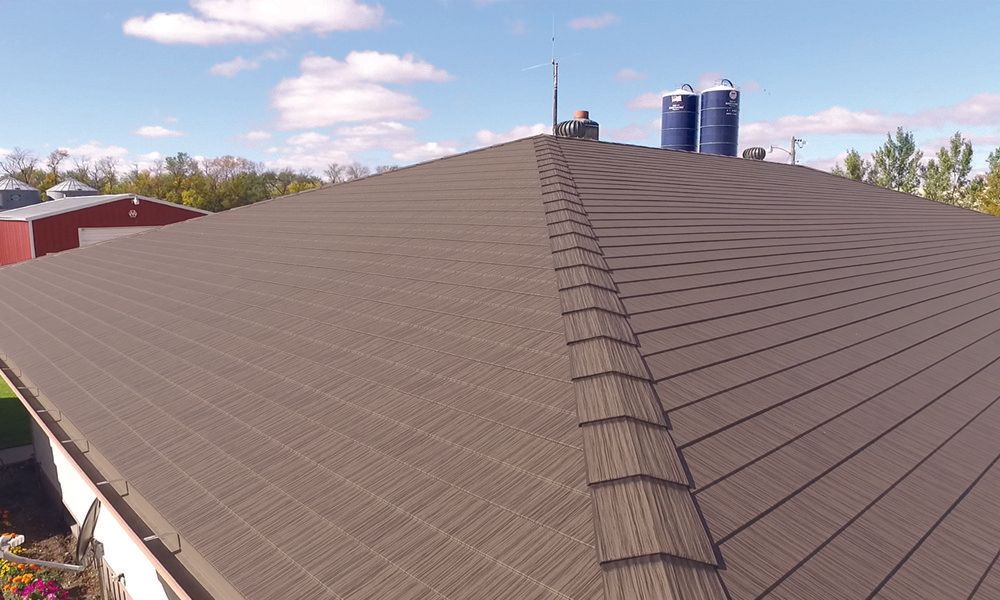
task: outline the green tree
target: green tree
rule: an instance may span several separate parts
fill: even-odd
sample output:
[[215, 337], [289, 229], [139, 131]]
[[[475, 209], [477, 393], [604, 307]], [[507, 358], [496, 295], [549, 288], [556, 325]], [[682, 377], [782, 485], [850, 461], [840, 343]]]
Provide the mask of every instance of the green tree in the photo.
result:
[[208, 204], [207, 199], [196, 190], [192, 189], [186, 189], [181, 192], [181, 204], [192, 207], [207, 210]]
[[322, 180], [315, 178], [303, 177], [295, 181], [289, 186], [288, 193], [292, 194], [297, 193], [320, 187], [322, 184]]
[[913, 134], [899, 126], [894, 134], [888, 134], [886, 142], [873, 153], [870, 175], [871, 182], [882, 187], [912, 194], [918, 191], [921, 181], [920, 176], [921, 172], [920, 163], [923, 156], [922, 152], [917, 149]]
[[976, 208], [980, 211], [995, 215], [1000, 216], [1000, 147], [991, 153], [987, 159], [988, 171], [981, 179], [977, 178], [972, 187], [975, 189]]
[[[290, 168], [266, 170], [264, 165], [241, 157], [228, 156], [206, 159], [196, 159], [185, 153], [154, 161], [149, 167], [140, 169], [137, 164], [125, 171], [117, 158], [109, 157], [93, 160], [88, 157], [74, 158], [72, 168], [62, 171], [61, 167], [69, 157], [65, 151], [51, 152], [44, 164], [29, 150], [17, 149], [0, 159], [0, 171], [14, 173], [37, 187], [40, 180], [47, 188], [62, 178], [71, 177], [107, 193], [133, 193], [183, 204], [211, 211], [219, 211], [320, 187], [324, 181], [307, 170], [296, 171]], [[368, 167], [355, 162], [351, 165], [331, 165], [326, 174], [341, 180], [368, 175]]]
[[930, 159], [923, 171], [924, 182], [923, 193], [926, 197], [938, 201], [968, 207], [974, 204], [975, 199], [968, 194], [972, 164], [973, 151], [971, 143], [962, 137], [960, 132], [956, 132], [950, 139], [948, 145], [939, 149], [935, 158]]
[[832, 171], [834, 174], [857, 181], [867, 181], [870, 173], [871, 167], [870, 163], [862, 157], [857, 150], [852, 148], [847, 153], [842, 166], [838, 163]]

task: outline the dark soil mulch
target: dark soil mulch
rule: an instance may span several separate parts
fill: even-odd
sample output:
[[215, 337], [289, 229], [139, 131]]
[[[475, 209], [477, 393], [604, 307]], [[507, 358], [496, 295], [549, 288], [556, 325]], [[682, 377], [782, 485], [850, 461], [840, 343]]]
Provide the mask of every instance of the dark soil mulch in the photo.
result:
[[[0, 509], [9, 512], [10, 526], [4, 529], [26, 536], [23, 554], [44, 560], [67, 563], [74, 562], [76, 542], [63, 516], [63, 508], [45, 492], [37, 466], [33, 463], [27, 462], [0, 468]], [[92, 564], [84, 573], [61, 572], [63, 585], [69, 591], [70, 600], [99, 600], [101, 596], [99, 579], [95, 568]]]

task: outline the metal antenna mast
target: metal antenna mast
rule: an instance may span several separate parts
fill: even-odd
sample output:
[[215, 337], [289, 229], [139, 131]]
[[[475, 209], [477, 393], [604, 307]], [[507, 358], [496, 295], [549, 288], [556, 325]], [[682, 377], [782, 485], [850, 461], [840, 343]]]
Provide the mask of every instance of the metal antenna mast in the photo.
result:
[[555, 36], [555, 19], [553, 14], [552, 23], [552, 35], [551, 42], [552, 46], [551, 55], [551, 60], [553, 75], [553, 91], [552, 114], [552, 132], [555, 136], [558, 119], [558, 60], [556, 59], [555, 48], [556, 37]]
[[[558, 123], [558, 91], [559, 61], [556, 55], [556, 39], [555, 18], [553, 14], [552, 25], [551, 48], [551, 57], [549, 63], [542, 63], [521, 69], [527, 71], [542, 67], [547, 64], [551, 64], [552, 70], [553, 89], [552, 96], [552, 133], [555, 134], [556, 127]], [[580, 53], [574, 53], [569, 56], [574, 56]]]

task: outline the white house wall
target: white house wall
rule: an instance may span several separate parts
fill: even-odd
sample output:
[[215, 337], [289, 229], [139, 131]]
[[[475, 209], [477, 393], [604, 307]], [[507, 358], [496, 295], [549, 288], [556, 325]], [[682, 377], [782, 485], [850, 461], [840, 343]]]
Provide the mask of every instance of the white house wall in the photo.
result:
[[[102, 507], [94, 537], [103, 544], [105, 561], [116, 573], [124, 575], [125, 586], [132, 597], [137, 600], [169, 600], [175, 596], [166, 592], [152, 564], [130, 538], [126, 525], [111, 512]], [[49, 482], [61, 497], [63, 504], [77, 524], [81, 523], [93, 501], [96, 497], [85, 477], [70, 461], [61, 448], [56, 448], [37, 424], [33, 423], [32, 431], [36, 459]]]

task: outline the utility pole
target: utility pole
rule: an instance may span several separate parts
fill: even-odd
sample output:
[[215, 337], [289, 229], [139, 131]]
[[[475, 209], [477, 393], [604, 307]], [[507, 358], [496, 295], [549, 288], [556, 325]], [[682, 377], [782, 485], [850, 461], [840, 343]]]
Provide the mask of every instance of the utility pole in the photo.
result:
[[791, 164], [794, 165], [796, 164], [796, 148], [801, 146], [799, 146], [800, 142], [803, 147], [805, 143], [804, 140], [797, 138], [793, 135], [791, 138], [790, 149], [791, 147]]
[[790, 155], [791, 159], [791, 164], [793, 165], [797, 164], [796, 159], [796, 152], [797, 148], [801, 148], [805, 146], [806, 141], [793, 135], [791, 138], [790, 150], [780, 147], [772, 145], [770, 148], [771, 153], [775, 150], [780, 150]]

